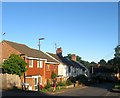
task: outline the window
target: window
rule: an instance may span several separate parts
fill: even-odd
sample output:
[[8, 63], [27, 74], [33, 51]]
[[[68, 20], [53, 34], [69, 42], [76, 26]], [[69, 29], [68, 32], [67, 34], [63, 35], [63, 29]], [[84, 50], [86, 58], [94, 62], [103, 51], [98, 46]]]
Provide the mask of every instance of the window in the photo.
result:
[[46, 66], [46, 70], [50, 70], [50, 65], [47, 64]]
[[32, 69], [33, 65], [33, 60], [29, 60], [29, 67], [31, 67]]
[[40, 61], [40, 66], [39, 63], [39, 61], [37, 61], [37, 68], [39, 68], [39, 65], [41, 69], [42, 68], [43, 62], [44, 61]]

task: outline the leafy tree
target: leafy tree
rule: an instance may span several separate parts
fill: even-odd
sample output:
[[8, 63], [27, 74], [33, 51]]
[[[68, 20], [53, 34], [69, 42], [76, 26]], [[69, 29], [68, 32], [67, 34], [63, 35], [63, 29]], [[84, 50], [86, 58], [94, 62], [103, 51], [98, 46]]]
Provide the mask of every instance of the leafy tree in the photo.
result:
[[115, 69], [118, 69], [119, 71], [120, 67], [120, 57], [115, 57], [113, 60], [113, 62]]
[[77, 56], [76, 57], [76, 61], [80, 62], [81, 61], [81, 57]]
[[89, 68], [91, 65], [88, 61], [81, 60], [80, 63], [82, 63], [85, 67]]
[[111, 60], [108, 60], [107, 64], [113, 66], [114, 64], [114, 59], [109, 59]]
[[72, 58], [72, 54], [69, 54], [66, 56], [65, 57], [71, 60]]
[[94, 66], [98, 64], [97, 63], [96, 64], [93, 60], [90, 64]]
[[120, 59], [120, 45], [118, 45], [115, 49], [115, 55], [114, 53], [115, 57], [119, 57]]
[[[76, 61], [80, 62], [81, 63], [88, 68], [89, 68], [91, 64], [87, 61], [82, 60], [80, 56], [76, 56]], [[72, 54], [69, 54], [66, 56], [64, 56], [71, 60], [72, 58]]]
[[5, 73], [12, 74], [16, 74], [20, 76], [27, 70], [26, 67], [27, 63], [18, 55], [13, 54], [11, 55], [10, 56], [7, 60], [5, 60], [2, 66], [3, 70], [2, 72]]
[[51, 74], [51, 79], [53, 79], [57, 77], [57, 76], [56, 72], [55, 74], [53, 70]]
[[102, 59], [97, 63], [100, 64], [102, 66], [106, 66], [107, 63], [106, 62], [104, 59]]

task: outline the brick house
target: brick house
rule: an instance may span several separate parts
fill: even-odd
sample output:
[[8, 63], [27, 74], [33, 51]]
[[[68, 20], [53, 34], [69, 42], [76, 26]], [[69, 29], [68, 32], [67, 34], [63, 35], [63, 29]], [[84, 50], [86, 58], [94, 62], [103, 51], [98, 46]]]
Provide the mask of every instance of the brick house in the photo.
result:
[[23, 44], [21, 44], [14, 42], [4, 40], [4, 41], [1, 42], [3, 43], [0, 43], [2, 46], [2, 55], [0, 59], [1, 59], [0, 63], [1, 63], [6, 59], [12, 54], [17, 54], [21, 56], [27, 63], [27, 70], [24, 75], [24, 76], [21, 77], [21, 82], [25, 82], [29, 83], [29, 90], [37, 90], [37, 86], [39, 82], [43, 87], [46, 84], [48, 79], [51, 79], [51, 74], [53, 70], [57, 75], [58, 73], [58, 65], [59, 63], [55, 60], [47, 55], [43, 52], [35, 49], [33, 49]]

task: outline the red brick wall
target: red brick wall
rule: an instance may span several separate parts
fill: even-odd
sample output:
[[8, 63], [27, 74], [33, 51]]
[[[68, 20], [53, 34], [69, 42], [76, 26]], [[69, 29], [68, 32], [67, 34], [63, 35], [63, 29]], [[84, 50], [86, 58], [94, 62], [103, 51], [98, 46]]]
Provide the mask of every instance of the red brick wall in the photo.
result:
[[33, 60], [33, 67], [31, 69], [29, 66], [29, 60], [27, 60], [27, 64], [28, 62], [27, 66], [27, 70], [26, 74], [27, 76], [32, 75], [38, 75], [39, 71], [40, 73], [40, 75], [43, 76], [44, 74], [45, 61], [43, 61], [43, 63], [42, 68], [37, 68], [37, 60]]
[[[51, 78], [51, 74], [53, 70], [57, 75], [58, 73], [58, 64], [50, 64], [46, 64], [45, 71], [45, 76], [48, 80], [49, 79]], [[49, 69], [47, 69], [47, 66], [49, 65]]]

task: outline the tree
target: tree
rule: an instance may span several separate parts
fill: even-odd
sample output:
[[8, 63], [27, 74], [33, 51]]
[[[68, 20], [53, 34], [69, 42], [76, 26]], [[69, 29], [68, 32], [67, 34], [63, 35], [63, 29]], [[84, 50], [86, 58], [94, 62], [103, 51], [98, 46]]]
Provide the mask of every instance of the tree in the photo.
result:
[[107, 63], [106, 62], [104, 59], [102, 59], [97, 63], [100, 64], [102, 66], [106, 66]]
[[114, 55], [115, 57], [119, 57], [120, 59], [120, 45], [118, 45], [115, 49], [115, 54]]
[[[71, 60], [72, 60], [72, 55], [74, 54], [67, 54], [69, 55], [65, 56], [66, 57]], [[81, 61], [81, 57], [77, 56], [76, 57], [76, 61], [80, 62]]]
[[24, 74], [23, 73], [28, 69], [26, 67], [27, 63], [18, 55], [13, 54], [11, 55], [10, 56], [7, 60], [6, 59], [2, 65], [3, 71], [1, 72], [11, 74], [16, 74], [20, 76]]
[[97, 66], [97, 62], [96, 64], [93, 60], [90, 64], [92, 65], [90, 66], [95, 66], [93, 67]]
[[65, 57], [71, 60], [72, 58], [72, 54], [69, 54], [66, 56]]
[[[90, 63], [87, 61], [82, 60], [80, 56], [76, 56], [76, 61], [80, 62], [81, 63], [88, 68], [90, 67]], [[72, 58], [72, 54], [69, 54], [66, 56], [65, 57], [71, 60]]]
[[81, 61], [81, 57], [77, 56], [76, 57], [76, 61], [80, 62]]
[[115, 52], [114, 56], [115, 56], [113, 60], [115, 61], [113, 62], [115, 66], [116, 71], [119, 73], [120, 69], [120, 45], [119, 45], [115, 48]]

